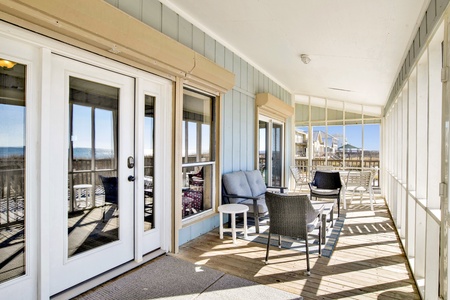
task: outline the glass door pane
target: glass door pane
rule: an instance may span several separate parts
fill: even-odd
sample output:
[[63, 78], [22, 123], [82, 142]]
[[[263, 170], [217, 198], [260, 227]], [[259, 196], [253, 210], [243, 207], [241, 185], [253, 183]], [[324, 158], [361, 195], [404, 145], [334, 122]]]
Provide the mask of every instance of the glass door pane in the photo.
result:
[[268, 170], [267, 163], [270, 161], [268, 160], [269, 150], [268, 146], [269, 140], [269, 122], [259, 120], [259, 152], [258, 150], [259, 158], [259, 169], [263, 177], [266, 184], [267, 185], [269, 181], [268, 174]]
[[117, 127], [118, 103], [119, 88], [117, 88], [73, 77], [69, 77], [70, 91], [69, 97], [70, 113], [69, 127], [70, 131], [69, 154], [69, 170], [68, 179], [69, 183], [68, 200], [68, 253], [69, 257], [114, 241], [118, 240], [119, 219], [118, 208], [117, 151], [118, 140]]
[[26, 108], [25, 89], [26, 65], [12, 63], [10, 68], [0, 68], [0, 209], [0, 283], [25, 274], [25, 253], [26, 249], [25, 222], [25, 162]]
[[283, 124], [273, 123], [272, 130], [272, 141], [271, 145], [272, 149], [272, 175], [271, 186], [282, 186], [283, 157]]
[[155, 228], [154, 217], [155, 212], [154, 193], [155, 193], [154, 186], [155, 177], [154, 176], [154, 157], [155, 125], [155, 98], [145, 94], [145, 106], [144, 129], [144, 230], [146, 231]]

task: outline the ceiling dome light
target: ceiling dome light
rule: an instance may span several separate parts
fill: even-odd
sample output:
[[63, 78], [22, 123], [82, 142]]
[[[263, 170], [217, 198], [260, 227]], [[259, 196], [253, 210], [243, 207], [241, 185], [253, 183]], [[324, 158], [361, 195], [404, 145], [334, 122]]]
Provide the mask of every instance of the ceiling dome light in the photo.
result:
[[302, 61], [304, 64], [308, 64], [311, 60], [309, 56], [306, 54], [301, 54], [300, 56]]

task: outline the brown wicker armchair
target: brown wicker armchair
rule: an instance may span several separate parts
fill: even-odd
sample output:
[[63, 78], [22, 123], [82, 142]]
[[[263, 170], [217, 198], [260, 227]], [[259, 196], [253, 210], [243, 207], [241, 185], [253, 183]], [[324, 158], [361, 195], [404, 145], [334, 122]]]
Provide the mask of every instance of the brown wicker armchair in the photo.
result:
[[281, 236], [286, 236], [301, 239], [305, 241], [306, 248], [307, 268], [306, 275], [310, 276], [309, 250], [308, 241], [308, 234], [312, 232], [315, 228], [319, 228], [319, 258], [321, 254], [321, 215], [323, 212], [323, 206], [319, 209], [315, 210], [307, 195], [299, 195], [277, 194], [266, 191], [265, 198], [269, 213], [270, 221], [269, 231], [267, 244], [266, 257], [265, 261], [268, 263], [269, 250], [271, 235], [274, 234], [278, 234], [279, 238], [278, 239], [279, 247], [281, 244]]

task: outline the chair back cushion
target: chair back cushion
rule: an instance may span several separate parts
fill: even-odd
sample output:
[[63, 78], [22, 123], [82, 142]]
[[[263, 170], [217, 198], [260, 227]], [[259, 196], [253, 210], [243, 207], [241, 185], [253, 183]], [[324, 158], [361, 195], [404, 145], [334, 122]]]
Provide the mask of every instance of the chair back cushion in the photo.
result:
[[[239, 195], [248, 197], [252, 197], [252, 192], [249, 185], [247, 181], [247, 177], [243, 171], [237, 171], [230, 173], [224, 174], [222, 179], [224, 188], [227, 194]], [[243, 199], [230, 198], [230, 203], [236, 203], [242, 201]]]
[[318, 213], [313, 207], [308, 195], [284, 194], [277, 194], [269, 192], [265, 192], [265, 198], [269, 213], [270, 221], [270, 233], [305, 239], [307, 238], [307, 234], [314, 229], [318, 221]]
[[339, 172], [328, 172], [316, 171], [315, 174], [312, 184], [313, 185], [320, 189], [340, 189], [342, 186], [341, 180]]
[[245, 174], [249, 186], [253, 197], [257, 197], [263, 195], [266, 191], [266, 186], [261, 174], [259, 170], [253, 170], [251, 171], [246, 171]]

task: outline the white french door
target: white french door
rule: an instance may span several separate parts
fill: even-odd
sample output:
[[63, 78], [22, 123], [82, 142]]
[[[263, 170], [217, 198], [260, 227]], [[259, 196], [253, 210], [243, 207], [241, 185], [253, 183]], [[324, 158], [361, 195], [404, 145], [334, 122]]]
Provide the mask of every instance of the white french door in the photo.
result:
[[151, 76], [138, 78], [137, 90], [136, 117], [136, 192], [137, 196], [136, 219], [136, 259], [138, 260], [144, 255], [159, 248], [169, 250], [167, 246], [170, 241], [170, 202], [166, 200], [171, 198], [171, 172], [170, 168], [172, 143], [167, 137], [172, 135], [171, 110], [171, 82]]
[[134, 124], [135, 80], [130, 77], [60, 56], [52, 54], [50, 114], [52, 117], [51, 122], [49, 153], [52, 165], [52, 185], [50, 195], [50, 211], [49, 220], [51, 229], [50, 266], [50, 294], [55, 294], [124, 263], [134, 259], [134, 216], [135, 210], [134, 182], [135, 178], [134, 161]]

